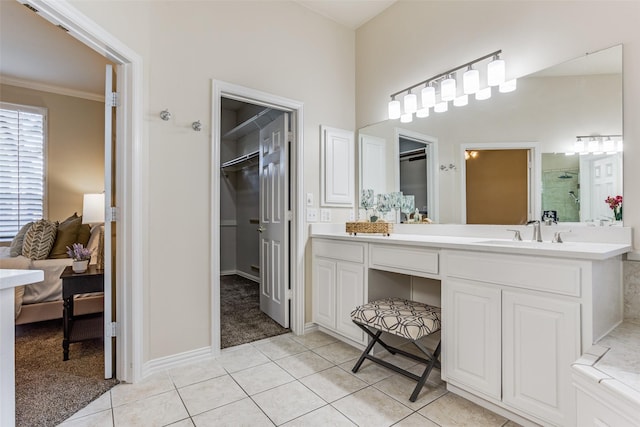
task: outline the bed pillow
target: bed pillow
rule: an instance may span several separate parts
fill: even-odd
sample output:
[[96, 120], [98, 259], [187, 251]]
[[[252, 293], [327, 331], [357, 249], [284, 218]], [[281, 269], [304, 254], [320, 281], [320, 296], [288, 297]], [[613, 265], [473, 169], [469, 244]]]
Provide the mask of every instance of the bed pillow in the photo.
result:
[[22, 227], [16, 235], [12, 241], [10, 247], [10, 257], [16, 257], [22, 255], [22, 251], [24, 239], [27, 232], [31, 226], [32, 226], [33, 222], [29, 222]]
[[16, 319], [20, 315], [23, 301], [23, 298], [25, 290], [25, 285], [21, 285], [14, 288], [15, 289], [14, 294], [15, 295], [14, 300], [15, 307], [14, 308], [14, 319]]
[[66, 252], [67, 246], [71, 247], [75, 243], [77, 243], [78, 232], [80, 228], [82, 219], [75, 213], [73, 215], [66, 219], [58, 225], [56, 237], [50, 252], [47, 258], [54, 259], [69, 258]]
[[53, 246], [57, 232], [58, 223], [45, 220], [40, 220], [33, 223], [33, 224], [26, 233], [23, 245], [22, 255], [33, 260], [46, 259]]
[[97, 257], [99, 250], [100, 238], [100, 233], [104, 231], [104, 225], [100, 224], [94, 226], [91, 231], [91, 235], [88, 243], [86, 247], [91, 251], [91, 257], [90, 264], [97, 264]]
[[87, 247], [91, 234], [91, 228], [89, 224], [81, 224], [81, 225], [78, 232], [77, 243], [81, 244], [85, 247]]

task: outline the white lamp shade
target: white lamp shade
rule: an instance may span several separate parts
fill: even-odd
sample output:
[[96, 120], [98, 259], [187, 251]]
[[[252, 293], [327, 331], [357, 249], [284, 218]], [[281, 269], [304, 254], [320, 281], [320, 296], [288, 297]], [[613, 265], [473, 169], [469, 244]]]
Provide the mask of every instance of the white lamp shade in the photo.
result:
[[478, 100], [485, 100], [491, 98], [491, 87], [487, 87], [480, 90], [475, 93], [475, 99]]
[[97, 223], [103, 223], [105, 220], [105, 197], [104, 193], [99, 193], [97, 194], [84, 194], [83, 205], [83, 218], [82, 222], [86, 224]]
[[468, 95], [465, 94], [455, 98], [453, 101], [453, 105], [457, 107], [465, 106], [468, 105]]
[[470, 69], [463, 74], [463, 93], [469, 95], [467, 94], [472, 94], [476, 93], [479, 89], [480, 80], [479, 71], [474, 69]]
[[448, 103], [447, 101], [443, 101], [441, 102], [436, 104], [434, 108], [434, 111], [438, 113], [445, 112], [448, 110]]
[[505, 81], [505, 61], [500, 59], [495, 59], [487, 65], [487, 82], [489, 86], [495, 86], [499, 85]]
[[456, 96], [456, 79], [449, 77], [441, 82], [441, 101], [449, 101], [453, 100]]
[[575, 152], [580, 153], [586, 152], [585, 151], [585, 145], [583, 140], [579, 139], [575, 142], [574, 147]]
[[502, 93], [507, 93], [515, 91], [517, 87], [517, 80], [515, 79], [511, 79], [511, 80], [503, 82], [504, 83], [499, 84], [499, 92]]
[[389, 119], [399, 119], [401, 115], [401, 106], [399, 101], [394, 99], [389, 102], [388, 107], [388, 113]]
[[436, 103], [436, 95], [435, 88], [432, 86], [428, 86], [424, 88], [423, 88], [421, 92], [422, 102], [423, 107], [426, 108], [434, 107]]
[[404, 112], [407, 113], [413, 113], [417, 111], [417, 96], [412, 93], [408, 93], [404, 98]]
[[588, 151], [593, 153], [598, 152], [600, 151], [599, 146], [599, 142], [597, 139], [593, 138], [589, 140], [588, 147]]
[[604, 141], [603, 142], [603, 149], [607, 154], [611, 154], [615, 153], [615, 146], [614, 141], [609, 138], [608, 138]]
[[429, 116], [429, 108], [425, 108], [427, 107], [417, 110], [416, 115], [417, 118], [425, 118]]
[[617, 142], [617, 151], [619, 152], [623, 152], [623, 141], [622, 139], [618, 141]]
[[413, 117], [412, 113], [405, 113], [401, 115], [400, 120], [403, 123], [408, 123], [412, 122], [413, 118], [412, 115]]

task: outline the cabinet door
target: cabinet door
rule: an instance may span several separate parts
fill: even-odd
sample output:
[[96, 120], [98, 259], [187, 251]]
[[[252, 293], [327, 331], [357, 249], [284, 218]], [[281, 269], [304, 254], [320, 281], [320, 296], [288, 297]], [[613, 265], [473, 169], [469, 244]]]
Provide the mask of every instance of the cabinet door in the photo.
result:
[[364, 332], [352, 322], [350, 314], [356, 307], [364, 303], [364, 265], [340, 262], [337, 265], [336, 299], [337, 315], [336, 319], [337, 325], [337, 329], [340, 333], [361, 343], [365, 343], [364, 336]]
[[335, 261], [314, 257], [313, 264], [313, 288], [312, 292], [313, 300], [313, 321], [316, 323], [331, 329], [335, 329], [336, 325], [335, 307], [336, 275], [336, 267], [337, 263]]
[[579, 303], [559, 300], [555, 298], [508, 291], [503, 291], [503, 401], [507, 404], [555, 425], [575, 425], [575, 393], [571, 385], [571, 365], [580, 355]]
[[444, 298], [442, 312], [444, 317], [442, 334], [443, 340], [443, 366], [447, 380], [462, 388], [479, 392], [496, 399], [501, 398], [501, 296], [500, 289], [477, 282], [460, 279], [446, 278], [443, 283]]

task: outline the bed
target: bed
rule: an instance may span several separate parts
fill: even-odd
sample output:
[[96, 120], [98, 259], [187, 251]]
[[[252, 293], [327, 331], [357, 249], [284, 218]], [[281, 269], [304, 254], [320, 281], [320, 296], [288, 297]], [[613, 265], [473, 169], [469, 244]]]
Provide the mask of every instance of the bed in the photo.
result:
[[[44, 271], [44, 281], [15, 288], [15, 324], [17, 325], [62, 318], [63, 309], [62, 292], [62, 283], [60, 276], [63, 270], [73, 262], [71, 258], [33, 260], [21, 255], [10, 257], [10, 247], [0, 247], [0, 269], [31, 269]], [[83, 314], [102, 312], [104, 300], [102, 293], [78, 295], [74, 302], [74, 311], [76, 315]], [[95, 264], [95, 255], [91, 261]], [[87, 247], [95, 243], [91, 241]]]

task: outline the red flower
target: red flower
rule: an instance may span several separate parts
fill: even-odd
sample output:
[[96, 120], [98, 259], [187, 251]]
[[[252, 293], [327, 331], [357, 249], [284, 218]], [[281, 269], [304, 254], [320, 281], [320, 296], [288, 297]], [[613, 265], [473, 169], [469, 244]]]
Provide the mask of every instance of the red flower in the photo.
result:
[[609, 206], [612, 210], [614, 210], [620, 206], [621, 206], [623, 201], [623, 197], [620, 195], [618, 195], [614, 197], [608, 196], [605, 200], [605, 201]]

